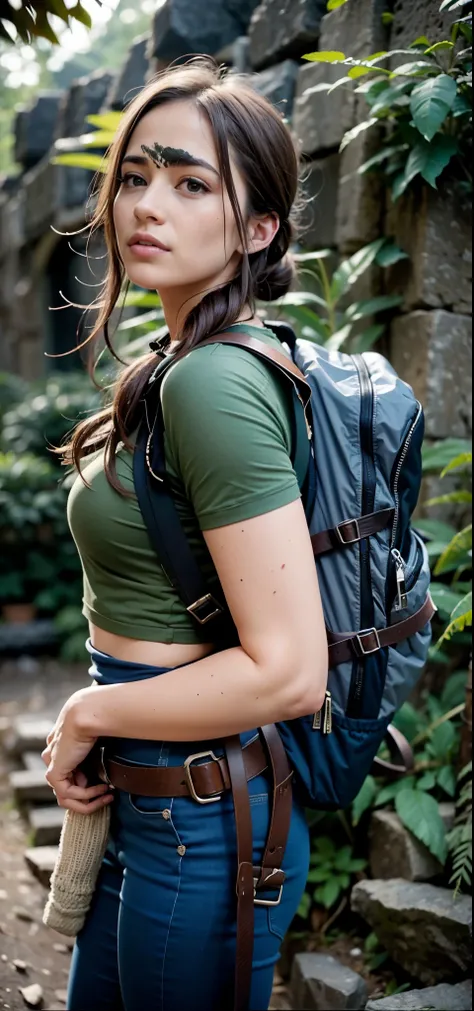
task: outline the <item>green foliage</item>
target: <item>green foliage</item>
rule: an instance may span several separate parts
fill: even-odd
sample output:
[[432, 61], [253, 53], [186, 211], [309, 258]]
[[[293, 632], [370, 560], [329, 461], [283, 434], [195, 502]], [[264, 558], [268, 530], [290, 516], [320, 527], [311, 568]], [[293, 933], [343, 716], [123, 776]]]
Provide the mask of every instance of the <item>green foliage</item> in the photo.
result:
[[467, 673], [459, 671], [451, 675], [446, 681], [440, 697], [430, 694], [426, 696], [422, 705], [415, 709], [410, 702], [405, 703], [396, 715], [393, 723], [409, 740], [414, 751], [415, 762], [413, 774], [388, 783], [369, 774], [351, 807], [352, 823], [355, 828], [367, 811], [388, 806], [396, 810], [402, 822], [420, 842], [424, 843], [433, 855], [445, 866], [448, 856], [449, 842], [446, 836], [444, 824], [439, 814], [438, 803], [449, 798], [454, 798], [456, 791], [455, 763], [459, 748], [461, 717], [464, 706]]
[[19, 455], [32, 453], [53, 462], [57, 460], [48, 447], [57, 446], [76, 423], [90, 414], [94, 414], [103, 405], [102, 396], [99, 391], [95, 391], [88, 376], [81, 372], [70, 372], [51, 375], [21, 388], [23, 395], [22, 399], [15, 398], [13, 404], [3, 417], [0, 433], [0, 449], [6, 452], [14, 452]]
[[[307, 890], [304, 895], [297, 914], [305, 920], [308, 916], [312, 905], [312, 901], [328, 910], [332, 908], [350, 888], [355, 875], [363, 871], [366, 866], [366, 860], [354, 857], [353, 846], [349, 844], [338, 847], [329, 836], [316, 836], [313, 840], [310, 861], [310, 868], [307, 881]], [[314, 889], [308, 887], [316, 885]]]
[[460, 890], [470, 890], [472, 886], [472, 761], [460, 771], [458, 778], [458, 799], [456, 805], [456, 813], [454, 826], [447, 836], [447, 842], [449, 853], [452, 863], [452, 875], [449, 882], [455, 886], [455, 898]]
[[[91, 17], [79, 0], [72, 6], [67, 6], [64, 0], [21, 0], [20, 4], [11, 2], [11, 0], [3, 0], [1, 12], [0, 31], [0, 38], [10, 43], [14, 41], [13, 34], [9, 33], [8, 26], [13, 26], [23, 43], [28, 44], [38, 38], [46, 40], [54, 45], [59, 45], [60, 41], [54, 31], [49, 20], [49, 16], [53, 15], [60, 18], [70, 28], [75, 19], [90, 29], [92, 25]], [[102, 6], [102, 0], [95, 0], [98, 5]]]
[[[391, 189], [392, 198], [395, 202], [415, 180], [420, 177], [432, 187], [437, 189], [437, 180], [449, 165], [451, 174], [464, 192], [472, 192], [471, 157], [472, 135], [472, 16], [459, 17], [464, 1], [442, 3], [440, 10], [456, 12], [449, 38], [433, 44], [424, 36], [414, 41], [409, 49], [372, 54], [363, 59], [355, 59], [339, 51], [329, 51], [306, 54], [303, 59], [348, 66], [347, 74], [334, 84], [326, 84], [328, 93], [340, 87], [353, 87], [356, 81], [356, 92], [363, 95], [370, 110], [370, 118], [345, 134], [341, 144], [341, 150], [365, 129], [384, 128], [379, 151], [358, 169], [359, 174], [376, 171], [384, 174]], [[390, 57], [405, 55], [411, 58], [391, 71], [386, 65]], [[362, 76], [369, 79], [357, 83]]]
[[347, 303], [350, 290], [374, 262], [383, 268], [406, 257], [405, 253], [390, 240], [382, 238], [370, 243], [342, 262], [330, 275], [325, 262], [330, 255], [330, 250], [322, 250], [311, 253], [296, 254], [295, 258], [300, 267], [309, 273], [316, 290], [291, 292], [268, 305], [267, 311], [281, 308], [285, 317], [298, 326], [299, 336], [326, 346], [331, 350], [349, 349], [352, 353], [368, 350], [386, 329], [383, 323], [376, 322], [357, 333], [356, 326], [361, 320], [378, 315], [398, 306], [402, 300], [400, 296], [382, 296], [356, 301], [343, 308], [343, 303]]

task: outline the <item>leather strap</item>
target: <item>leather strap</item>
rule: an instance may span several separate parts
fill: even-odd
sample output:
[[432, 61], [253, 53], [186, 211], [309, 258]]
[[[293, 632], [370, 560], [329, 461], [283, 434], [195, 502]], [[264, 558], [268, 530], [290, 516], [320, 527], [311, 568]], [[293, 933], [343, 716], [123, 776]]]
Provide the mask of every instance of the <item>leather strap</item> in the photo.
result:
[[356, 543], [363, 539], [379, 532], [388, 527], [393, 520], [394, 508], [387, 508], [361, 517], [343, 521], [335, 527], [314, 534], [311, 538], [314, 555], [318, 556], [328, 551]]
[[[199, 764], [192, 764], [187, 772], [183, 766], [149, 767], [130, 765], [108, 757], [105, 750], [100, 761], [99, 773], [103, 781], [108, 781], [115, 787], [131, 794], [156, 797], [192, 797], [188, 777], [190, 776], [196, 794], [200, 797], [209, 798], [230, 789], [231, 783], [227, 762], [224, 756]], [[242, 748], [243, 759], [247, 781], [268, 769], [268, 759], [260, 739], [256, 737]]]
[[232, 789], [236, 825], [237, 847], [237, 862], [238, 866], [236, 883], [237, 901], [237, 925], [234, 1006], [234, 1011], [248, 1011], [251, 984], [254, 937], [253, 866], [253, 845], [250, 803], [242, 749], [239, 736], [235, 735], [225, 739], [225, 747]]
[[272, 361], [293, 383], [305, 408], [311, 399], [311, 389], [302, 372], [285, 353], [269, 346], [255, 337], [239, 333], [234, 333], [229, 331], [203, 340], [198, 344], [197, 348], [212, 344], [229, 343], [250, 350], [260, 357]]
[[382, 629], [374, 629], [363, 630], [358, 633], [350, 632], [337, 633], [327, 630], [327, 634], [329, 646], [329, 668], [331, 669], [341, 663], [366, 656], [388, 646], [397, 644], [407, 639], [422, 629], [433, 617], [437, 610], [429, 594], [420, 609], [411, 616], [397, 623]]
[[264, 739], [268, 752], [273, 779], [273, 788], [272, 809], [268, 834], [260, 872], [254, 883], [256, 891], [281, 886], [285, 879], [285, 874], [281, 869], [291, 822], [292, 806], [292, 786], [291, 782], [293, 774], [285, 748], [275, 725], [271, 724], [259, 728]]
[[375, 758], [371, 769], [373, 775], [383, 775], [387, 778], [393, 780], [412, 771], [414, 767], [414, 753], [409, 743], [402, 733], [394, 726], [390, 723], [385, 736], [385, 742], [394, 761], [390, 762], [379, 758]]

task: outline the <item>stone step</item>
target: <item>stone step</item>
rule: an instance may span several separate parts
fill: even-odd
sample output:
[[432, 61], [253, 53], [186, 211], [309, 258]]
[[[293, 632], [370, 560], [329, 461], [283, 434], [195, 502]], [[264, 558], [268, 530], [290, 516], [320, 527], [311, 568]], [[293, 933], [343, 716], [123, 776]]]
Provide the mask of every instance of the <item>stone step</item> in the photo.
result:
[[354, 887], [351, 894], [352, 909], [364, 917], [392, 958], [402, 966], [408, 975], [429, 986], [442, 982], [456, 982], [461, 974], [468, 974], [471, 962], [472, 899], [468, 895], [460, 895], [453, 903], [453, 890], [419, 882], [410, 882], [397, 878], [389, 880], [369, 880], [358, 882]]
[[42, 885], [48, 888], [51, 874], [54, 868], [58, 852], [58, 846], [39, 846], [26, 850], [24, 854], [24, 858], [29, 868]]
[[310, 1011], [354, 1011], [365, 1008], [368, 996], [367, 985], [361, 976], [329, 954], [316, 952], [296, 953], [292, 967], [290, 987], [290, 998], [292, 1006]]
[[45, 778], [46, 767], [42, 762], [42, 769], [33, 770], [25, 769], [12, 772], [9, 778], [10, 786], [18, 802], [51, 802], [53, 798], [52, 790]]
[[53, 719], [44, 714], [39, 717], [18, 717], [14, 722], [12, 735], [7, 747], [11, 755], [19, 757], [26, 752], [34, 752], [41, 753], [45, 747], [46, 743], [46, 738], [55, 723]]
[[21, 758], [25, 768], [31, 771], [40, 770], [44, 773], [47, 769], [39, 751], [27, 751], [22, 754]]
[[65, 810], [55, 805], [52, 806], [32, 808], [29, 814], [29, 820], [33, 835], [33, 840], [34, 846], [53, 846], [59, 842], [60, 834], [65, 814]]
[[366, 1006], [365, 1011], [425, 1011], [429, 1008], [435, 1011], [472, 1011], [472, 980], [467, 980], [463, 982], [452, 985], [444, 983], [433, 987], [406, 991], [400, 994], [377, 1000], [370, 1000]]

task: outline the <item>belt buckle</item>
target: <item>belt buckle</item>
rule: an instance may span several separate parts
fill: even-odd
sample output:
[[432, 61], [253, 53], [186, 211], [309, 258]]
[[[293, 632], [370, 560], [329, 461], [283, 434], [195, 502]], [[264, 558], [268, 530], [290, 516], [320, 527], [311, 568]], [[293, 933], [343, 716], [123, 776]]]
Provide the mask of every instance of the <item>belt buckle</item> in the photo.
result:
[[201, 804], [207, 804], [222, 800], [222, 792], [218, 795], [206, 798], [200, 797], [196, 792], [192, 778], [191, 769], [191, 763], [197, 759], [210, 756], [214, 762], [218, 763], [218, 759], [215, 755], [213, 751], [205, 751], [193, 754], [187, 757], [184, 762], [184, 768], [187, 781], [190, 792], [194, 800]]
[[207, 593], [189, 606], [186, 609], [200, 625], [204, 625], [211, 620], [223, 613], [223, 609], [211, 593]]
[[[335, 530], [340, 542], [344, 546], [349, 546], [357, 542], [361, 539], [359, 524], [358, 520], [356, 518], [348, 520], [342, 522], [336, 526]], [[346, 538], [344, 535], [344, 530], [348, 530], [349, 526], [353, 528], [352, 535], [355, 533], [355, 536], [349, 536]]]
[[279, 887], [279, 891], [277, 899], [260, 899], [256, 898], [257, 891], [256, 886], [259, 878], [254, 878], [254, 905], [265, 906], [277, 906], [281, 903], [283, 888], [283, 882]]
[[[361, 630], [355, 637], [359, 647], [361, 656], [366, 656], [378, 652], [382, 647], [377, 629], [373, 627], [368, 629]], [[377, 644], [373, 649], [365, 649], [363, 640], [369, 635], [373, 635]]]

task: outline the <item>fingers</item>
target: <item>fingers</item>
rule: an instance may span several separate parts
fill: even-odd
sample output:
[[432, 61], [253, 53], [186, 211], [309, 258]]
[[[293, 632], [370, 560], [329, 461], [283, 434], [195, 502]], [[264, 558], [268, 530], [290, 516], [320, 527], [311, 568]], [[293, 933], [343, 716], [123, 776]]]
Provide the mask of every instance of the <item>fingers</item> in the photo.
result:
[[112, 794], [108, 794], [108, 795], [92, 801], [88, 803], [85, 803], [78, 800], [68, 799], [61, 800], [57, 798], [59, 806], [82, 814], [89, 815], [111, 803], [114, 799]]
[[59, 783], [50, 781], [46, 775], [47, 782], [48, 781], [60, 804], [63, 805], [64, 801], [74, 800], [86, 804], [97, 799], [110, 795], [110, 788], [105, 784], [100, 784], [89, 787], [82, 787], [72, 784], [68, 781], [63, 781]]

